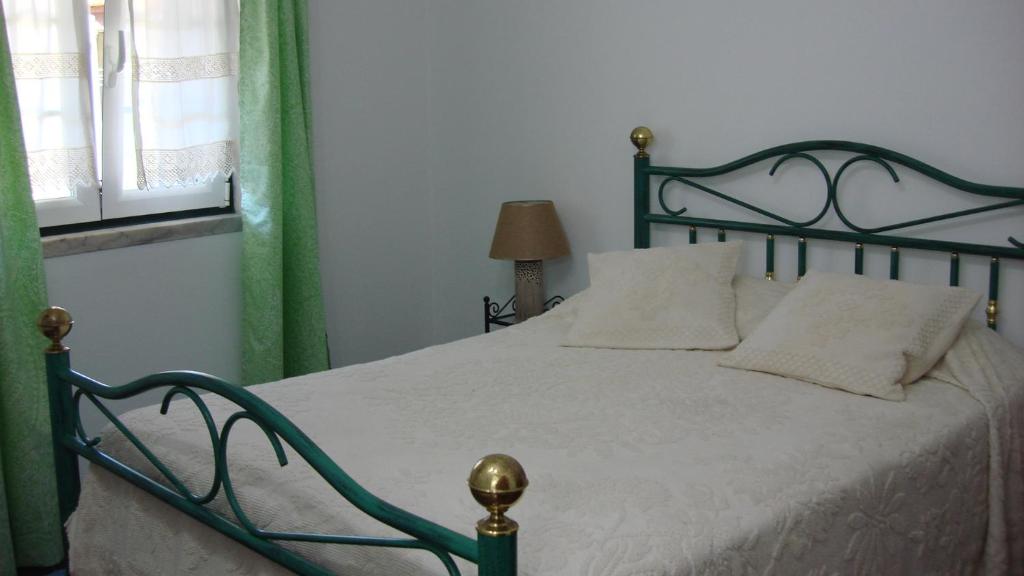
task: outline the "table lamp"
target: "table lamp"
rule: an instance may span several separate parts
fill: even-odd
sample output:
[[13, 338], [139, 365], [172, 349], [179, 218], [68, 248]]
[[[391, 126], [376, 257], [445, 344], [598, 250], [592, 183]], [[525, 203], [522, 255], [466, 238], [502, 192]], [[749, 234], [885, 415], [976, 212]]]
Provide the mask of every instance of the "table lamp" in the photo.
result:
[[516, 321], [520, 322], [544, 312], [543, 260], [564, 256], [570, 254], [568, 242], [552, 201], [546, 200], [504, 202], [501, 207], [490, 250], [490, 259], [515, 260]]

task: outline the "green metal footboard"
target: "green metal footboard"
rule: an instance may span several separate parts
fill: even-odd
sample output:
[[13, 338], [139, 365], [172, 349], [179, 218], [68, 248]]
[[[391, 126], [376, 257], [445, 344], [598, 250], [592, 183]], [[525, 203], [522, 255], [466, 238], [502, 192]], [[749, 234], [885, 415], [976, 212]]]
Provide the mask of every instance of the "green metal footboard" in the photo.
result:
[[[138, 486], [167, 503], [285, 567], [303, 575], [327, 575], [331, 572], [281, 546], [279, 542], [312, 542], [329, 544], [418, 549], [435, 555], [451, 576], [460, 574], [452, 555], [478, 564], [481, 576], [513, 576], [517, 569], [516, 545], [518, 525], [503, 514], [520, 498], [529, 482], [521, 466], [511, 457], [497, 454], [484, 457], [473, 467], [468, 480], [471, 494], [490, 514], [478, 523], [476, 540], [395, 507], [366, 491], [285, 416], [249, 391], [209, 375], [186, 371], [154, 374], [122, 386], [111, 387], [71, 370], [69, 349], [61, 342], [74, 323], [69, 314], [59, 307], [49, 307], [39, 318], [40, 331], [53, 343], [45, 350], [61, 520], [65, 522], [77, 505], [80, 490], [78, 460], [79, 455]], [[232, 427], [241, 420], [250, 420], [263, 430], [282, 467], [288, 463], [282, 442], [286, 443], [344, 498], [368, 515], [410, 536], [398, 538], [265, 531], [254, 525], [239, 504], [231, 479], [227, 447]], [[159, 413], [166, 414], [172, 398], [183, 395], [195, 405], [204, 420], [214, 450], [216, 470], [210, 487], [205, 493], [195, 494], [143, 444], [101, 401], [125, 399], [153, 389], [167, 389]], [[79, 408], [82, 398], [89, 400], [142, 454], [161, 473], [168, 486], [123, 463], [103, 451], [100, 437], [88, 437], [82, 425]], [[206, 391], [229, 400], [240, 408], [218, 427], [198, 391]], [[206, 507], [222, 491], [234, 516], [234, 521]]]
[[[655, 137], [649, 128], [641, 126], [631, 131], [630, 138], [637, 150], [634, 159], [634, 248], [649, 248], [652, 223], [689, 226], [689, 243], [697, 243], [697, 228], [717, 229], [717, 241], [726, 241], [726, 230], [765, 234], [765, 278], [775, 279], [775, 235], [797, 237], [798, 278], [805, 274], [807, 266], [807, 247], [809, 238], [853, 243], [854, 273], [863, 274], [864, 245], [889, 246], [889, 278], [898, 280], [900, 271], [900, 250], [904, 248], [944, 252], [949, 255], [949, 285], [959, 285], [961, 253], [989, 258], [989, 297], [986, 310], [988, 327], [997, 329], [1000, 258], [1024, 260], [1024, 243], [1011, 236], [1004, 246], [937, 240], [890, 235], [885, 233], [984, 213], [1018, 209], [1024, 205], [1024, 188], [981, 184], [964, 180], [904, 154], [876, 146], [850, 141], [824, 140], [790, 143], [763, 150], [722, 165], [704, 168], [652, 166], [647, 149]], [[859, 162], [873, 163], [883, 169], [895, 183], [900, 181], [893, 164], [908, 168], [942, 184], [972, 195], [1002, 199], [985, 205], [876, 227], [866, 227], [856, 224], [843, 212], [839, 200], [839, 182], [846, 170]], [[769, 175], [790, 160], [808, 162], [823, 177], [825, 185], [825, 201], [819, 212], [807, 221], [796, 221], [701, 183], [700, 179], [727, 174], [774, 158]], [[687, 207], [670, 208], [666, 200], [666, 188], [673, 184], [681, 185], [740, 207], [770, 222], [745, 222], [689, 216]], [[846, 152], [851, 154], [832, 175], [812, 151]], [[833, 212], [848, 230], [815, 228], [829, 212]], [[655, 196], [662, 212], [652, 212], [652, 178], [661, 177]]]

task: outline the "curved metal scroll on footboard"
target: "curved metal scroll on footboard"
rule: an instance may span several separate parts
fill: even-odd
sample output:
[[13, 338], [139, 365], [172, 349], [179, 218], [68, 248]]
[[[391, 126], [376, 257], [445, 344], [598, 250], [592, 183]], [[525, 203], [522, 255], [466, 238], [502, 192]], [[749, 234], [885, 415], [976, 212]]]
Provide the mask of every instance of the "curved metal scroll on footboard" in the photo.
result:
[[[77, 505], [80, 489], [77, 456], [84, 457], [277, 563], [302, 575], [330, 575], [329, 571], [278, 544], [283, 541], [416, 549], [435, 554], [450, 575], [460, 575], [452, 555], [478, 564], [480, 576], [513, 576], [516, 572], [516, 544], [518, 525], [503, 515], [521, 497], [528, 483], [524, 470], [515, 459], [505, 455], [487, 455], [472, 468], [468, 481], [471, 494], [490, 514], [478, 523], [476, 540], [391, 505], [364, 489], [285, 416], [249, 391], [209, 375], [186, 371], [167, 372], [151, 375], [122, 386], [109, 386], [70, 369], [70, 350], [61, 342], [74, 325], [70, 315], [60, 307], [50, 307], [41, 314], [38, 322], [41, 332], [53, 342], [45, 351], [61, 521], [65, 522]], [[239, 504], [230, 474], [227, 449], [231, 431], [240, 420], [250, 420], [263, 431], [281, 466], [289, 464], [283, 445], [287, 444], [345, 499], [373, 518], [412, 537], [395, 538], [292, 532], [265, 531], [254, 524]], [[187, 397], [201, 414], [214, 449], [215, 471], [210, 487], [204, 493], [194, 494], [101, 400], [121, 400], [157, 388], [167, 388], [159, 412], [166, 414], [175, 395]], [[133, 445], [163, 477], [165, 484], [114, 458], [101, 449], [101, 437], [88, 437], [80, 420], [81, 399], [88, 399]], [[229, 400], [240, 408], [218, 428], [198, 389]], [[207, 507], [222, 491], [234, 516], [233, 520]]]

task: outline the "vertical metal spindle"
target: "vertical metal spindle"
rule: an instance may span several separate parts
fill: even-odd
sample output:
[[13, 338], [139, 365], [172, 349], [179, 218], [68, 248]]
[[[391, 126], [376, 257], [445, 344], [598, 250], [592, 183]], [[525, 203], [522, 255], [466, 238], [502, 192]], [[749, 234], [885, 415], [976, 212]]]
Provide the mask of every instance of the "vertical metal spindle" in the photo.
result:
[[689, 228], [689, 244], [697, 244], [697, 230], [695, 226], [691, 225]]
[[899, 280], [899, 248], [895, 246], [891, 247], [890, 260], [890, 279], [895, 280]]
[[798, 240], [798, 277], [801, 278], [806, 274], [806, 256], [807, 242], [805, 237], [800, 237]]
[[863, 272], [864, 248], [862, 243], [859, 242], [855, 244], [855, 274], [861, 275]]
[[486, 295], [483, 299], [484, 305], [484, 323], [485, 333], [490, 333], [490, 323], [489, 319], [490, 315], [490, 298]]
[[997, 329], [998, 303], [999, 262], [999, 257], [992, 257], [990, 264], [989, 293], [989, 300], [986, 309], [987, 326], [993, 330]]
[[766, 269], [765, 278], [769, 280], [774, 280], [774, 241], [775, 239], [773, 234], [769, 234], [766, 239]]
[[651, 224], [645, 218], [650, 210], [650, 177], [648, 170], [650, 163], [650, 157], [645, 148], [653, 142], [653, 134], [648, 128], [640, 126], [634, 129], [630, 135], [630, 140], [638, 150], [634, 157], [634, 248], [650, 248], [650, 232]]
[[718, 228], [718, 234], [717, 236], [718, 242], [725, 242], [726, 240], [726, 232], [724, 228], [720, 228], [719, 230]]
[[57, 498], [61, 524], [65, 523], [77, 506], [80, 493], [78, 455], [69, 448], [69, 441], [76, 438], [76, 410], [73, 399], [72, 386], [63, 376], [71, 372], [69, 348], [61, 341], [72, 329], [74, 322], [67, 310], [57, 307], [48, 307], [38, 318], [37, 325], [41, 333], [52, 341], [45, 351], [45, 358], [50, 414], [50, 420], [57, 485]]
[[959, 253], [955, 251], [950, 253], [950, 262], [949, 285], [952, 286], [959, 286], [959, 267], [960, 269]]

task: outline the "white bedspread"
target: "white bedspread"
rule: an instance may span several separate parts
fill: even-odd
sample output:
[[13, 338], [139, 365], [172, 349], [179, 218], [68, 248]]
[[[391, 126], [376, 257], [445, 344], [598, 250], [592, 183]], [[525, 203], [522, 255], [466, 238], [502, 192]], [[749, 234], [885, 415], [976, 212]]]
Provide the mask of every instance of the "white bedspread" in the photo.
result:
[[[747, 574], [770, 575], [1023, 573], [1024, 562], [1022, 446], [1024, 414], [1024, 359], [1018, 350], [982, 330], [969, 331], [938, 372], [953, 384], [930, 378], [909, 387], [907, 402], [888, 402], [773, 376], [716, 367], [718, 353], [574, 349], [556, 346], [573, 313], [571, 301], [560, 309], [517, 327], [381, 361], [261, 386], [252, 389], [288, 416], [368, 489], [398, 506], [472, 536], [474, 523], [483, 513], [470, 496], [464, 481], [475, 459], [489, 452], [507, 452], [521, 460], [532, 482], [523, 499], [508, 515], [520, 522], [520, 573], [526, 575]], [[68, 526], [74, 574], [282, 574], [285, 570], [93, 466], [84, 478], [80, 505]], [[291, 464], [279, 469], [263, 434], [246, 422], [231, 433], [231, 475], [251, 518], [269, 529], [391, 535], [392, 531], [369, 520], [335, 494], [291, 453]], [[123, 419], [198, 491], [205, 491], [212, 473], [212, 456], [202, 423], [190, 402], [176, 402], [165, 417], [154, 406], [133, 412]], [[307, 544], [293, 547], [340, 574], [443, 574], [429, 553]], [[110, 434], [102, 444], [108, 451], [141, 466], [141, 458], [120, 436]], [[210, 402], [218, 423], [235, 410]], [[475, 574], [475, 567], [461, 563], [464, 574]]]

